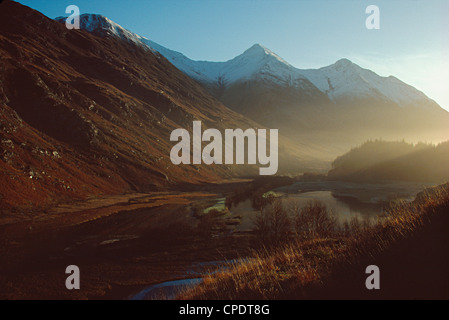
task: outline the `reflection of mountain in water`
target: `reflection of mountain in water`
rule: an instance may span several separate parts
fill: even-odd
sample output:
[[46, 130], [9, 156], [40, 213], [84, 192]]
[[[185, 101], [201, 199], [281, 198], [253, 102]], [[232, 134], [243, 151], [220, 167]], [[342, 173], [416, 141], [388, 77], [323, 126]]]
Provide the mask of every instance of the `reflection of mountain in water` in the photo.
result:
[[350, 197], [340, 196], [332, 192], [332, 196], [338, 201], [348, 206], [351, 212], [355, 212], [359, 213], [363, 215], [368, 214], [366, 215], [374, 216], [379, 214], [383, 212], [383, 210], [388, 204], [384, 202], [372, 203], [362, 202], [354, 197]]
[[335, 196], [332, 191], [313, 191], [296, 194], [288, 194], [283, 201], [287, 209], [293, 205], [302, 207], [306, 206], [309, 201], [319, 201], [325, 205], [336, 216], [339, 221], [344, 222], [353, 218], [354, 217], [358, 217], [362, 219], [366, 217], [374, 218], [382, 212], [382, 203], [365, 203], [355, 198], [349, 197], [345, 197], [343, 198]]

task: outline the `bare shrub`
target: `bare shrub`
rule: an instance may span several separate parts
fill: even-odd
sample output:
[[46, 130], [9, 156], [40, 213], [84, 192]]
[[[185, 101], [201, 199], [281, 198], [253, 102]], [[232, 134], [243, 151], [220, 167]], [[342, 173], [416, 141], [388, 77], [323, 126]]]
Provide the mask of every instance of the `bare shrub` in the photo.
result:
[[199, 236], [205, 240], [211, 239], [215, 235], [221, 232], [225, 229], [225, 225], [222, 219], [218, 218], [223, 215], [223, 212], [215, 209], [211, 209], [207, 214], [203, 214], [199, 219], [199, 222], [197, 228], [197, 232]]
[[271, 203], [264, 206], [253, 221], [255, 228], [254, 230], [257, 237], [264, 245], [277, 245], [287, 240], [291, 232], [291, 220], [283, 206], [281, 199], [274, 199]]
[[313, 202], [309, 202], [296, 213], [295, 222], [295, 229], [298, 236], [304, 239], [310, 239], [322, 237], [329, 237], [335, 233], [337, 226], [337, 220], [324, 204], [319, 201], [315, 201]]
[[380, 220], [369, 216], [370, 215], [359, 216], [361, 215], [355, 215], [348, 220], [341, 224], [339, 230], [341, 236], [346, 237], [355, 237], [360, 234], [370, 232], [374, 227], [378, 225]]

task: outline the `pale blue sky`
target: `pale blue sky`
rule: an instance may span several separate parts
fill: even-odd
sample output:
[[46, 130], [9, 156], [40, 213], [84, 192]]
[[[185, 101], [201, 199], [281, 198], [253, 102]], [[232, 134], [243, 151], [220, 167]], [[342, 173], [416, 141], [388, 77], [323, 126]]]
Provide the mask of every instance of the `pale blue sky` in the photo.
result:
[[[393, 75], [421, 90], [445, 108], [449, 110], [449, 29], [449, 0], [348, 0], [344, 1], [318, 0], [132, 0], [128, 1], [104, 0], [19, 0], [19, 2], [38, 10], [49, 17], [64, 16], [67, 5], [73, 4], [79, 6], [81, 13], [100, 13], [126, 28], [168, 48], [178, 51], [195, 60], [226, 61], [241, 53], [255, 43], [259, 43], [269, 48], [294, 66], [300, 68], [315, 68], [328, 65], [343, 57], [384, 76]], [[365, 26], [366, 8], [370, 3], [380, 7], [380, 30], [367, 30]]]

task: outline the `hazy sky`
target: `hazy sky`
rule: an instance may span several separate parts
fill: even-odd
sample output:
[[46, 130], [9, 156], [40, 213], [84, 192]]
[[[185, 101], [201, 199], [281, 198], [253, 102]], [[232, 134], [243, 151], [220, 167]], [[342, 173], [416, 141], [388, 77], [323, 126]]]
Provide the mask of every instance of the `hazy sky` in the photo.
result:
[[[66, 16], [65, 9], [70, 3], [79, 6], [81, 13], [100, 13], [130, 30], [169, 48], [178, 51], [195, 60], [226, 61], [241, 53], [255, 43], [264, 45], [294, 66], [300, 68], [316, 68], [331, 64], [344, 57], [383, 76], [393, 75], [422, 91], [449, 111], [449, 0], [369, 0], [324, 1], [310, 0], [133, 0], [129, 1], [105, 0], [19, 0], [17, 1], [40, 11], [49, 17]], [[372, 4], [380, 8], [380, 30], [367, 30], [364, 22], [368, 16], [365, 12], [366, 7]]]

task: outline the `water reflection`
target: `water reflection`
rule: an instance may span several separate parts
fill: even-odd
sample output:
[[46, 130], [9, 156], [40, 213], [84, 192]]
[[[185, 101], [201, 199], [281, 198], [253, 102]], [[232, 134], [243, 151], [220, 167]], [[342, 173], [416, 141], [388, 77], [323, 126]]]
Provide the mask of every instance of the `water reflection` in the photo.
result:
[[[383, 213], [389, 202], [393, 200], [412, 200], [420, 188], [416, 187], [407, 189], [397, 185], [377, 185], [363, 186], [345, 185], [346, 188], [342, 188], [339, 184], [340, 189], [328, 188], [331, 190], [313, 190], [307, 189], [305, 190], [281, 188], [273, 191], [280, 197], [286, 209], [292, 206], [303, 207], [310, 201], [320, 201], [330, 210], [334, 213], [335, 217], [342, 223], [356, 217], [362, 220], [366, 218], [375, 219], [379, 214]], [[246, 200], [232, 204], [230, 211], [232, 215], [241, 217], [241, 224], [236, 227], [236, 231], [252, 230], [253, 226], [253, 218], [259, 211], [255, 208], [251, 199]]]
[[336, 197], [332, 191], [313, 191], [311, 192], [306, 192], [298, 194], [288, 194], [283, 197], [283, 203], [287, 208], [294, 203], [302, 207], [306, 206], [307, 203], [311, 201], [320, 201], [341, 221], [347, 221], [354, 217], [359, 217], [361, 218], [366, 217], [374, 218], [382, 212], [384, 206], [380, 203], [363, 203], [355, 198], [347, 197]]

